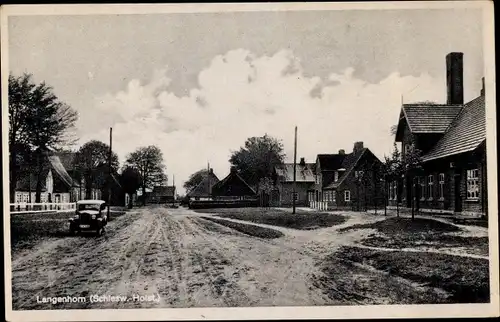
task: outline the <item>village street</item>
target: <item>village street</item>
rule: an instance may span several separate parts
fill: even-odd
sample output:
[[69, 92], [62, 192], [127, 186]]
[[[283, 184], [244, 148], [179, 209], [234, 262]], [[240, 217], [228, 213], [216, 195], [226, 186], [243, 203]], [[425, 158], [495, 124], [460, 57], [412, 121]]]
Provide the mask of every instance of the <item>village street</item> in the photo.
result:
[[[299, 230], [260, 224], [255, 225], [271, 228], [284, 234], [281, 238], [268, 239], [253, 237], [202, 218], [211, 216], [182, 208], [176, 209], [150, 206], [129, 212], [109, 223], [104, 237], [85, 236], [52, 238], [42, 241], [34, 247], [14, 253], [12, 262], [13, 286], [13, 309], [106, 308], [244, 306], [386, 304], [407, 302], [430, 292], [436, 297], [446, 298], [446, 291], [422, 285], [361, 265], [352, 266], [341, 262], [331, 268], [336, 270], [334, 279], [325, 279], [319, 264], [341, 246], [354, 245], [371, 231], [355, 230], [349, 233], [338, 233], [339, 229], [360, 223], [380, 221], [385, 217], [358, 213], [352, 216], [343, 224], [332, 227], [310, 230]], [[82, 297], [86, 300], [74, 303], [46, 303], [50, 297]], [[123, 301], [102, 297], [96, 302], [99, 296], [124, 296]], [[244, 223], [238, 220], [225, 219], [230, 221]]]

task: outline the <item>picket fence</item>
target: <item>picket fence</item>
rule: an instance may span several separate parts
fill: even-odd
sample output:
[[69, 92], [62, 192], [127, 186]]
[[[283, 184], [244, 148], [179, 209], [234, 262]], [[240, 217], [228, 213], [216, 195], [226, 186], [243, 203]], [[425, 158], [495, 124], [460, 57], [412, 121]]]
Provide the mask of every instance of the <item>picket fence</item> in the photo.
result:
[[76, 206], [75, 202], [70, 203], [10, 203], [10, 213], [27, 212], [44, 212], [48, 211], [69, 210], [75, 210]]

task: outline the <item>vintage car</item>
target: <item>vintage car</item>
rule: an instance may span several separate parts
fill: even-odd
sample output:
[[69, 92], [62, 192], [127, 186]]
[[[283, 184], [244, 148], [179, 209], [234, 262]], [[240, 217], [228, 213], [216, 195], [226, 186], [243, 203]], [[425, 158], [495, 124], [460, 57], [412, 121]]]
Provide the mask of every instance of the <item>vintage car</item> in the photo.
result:
[[79, 232], [86, 231], [95, 231], [98, 236], [101, 236], [105, 231], [105, 227], [107, 224], [108, 219], [107, 216], [107, 206], [105, 201], [99, 200], [81, 200], [76, 202], [76, 209], [74, 217], [69, 219], [70, 227], [70, 234], [74, 235]]

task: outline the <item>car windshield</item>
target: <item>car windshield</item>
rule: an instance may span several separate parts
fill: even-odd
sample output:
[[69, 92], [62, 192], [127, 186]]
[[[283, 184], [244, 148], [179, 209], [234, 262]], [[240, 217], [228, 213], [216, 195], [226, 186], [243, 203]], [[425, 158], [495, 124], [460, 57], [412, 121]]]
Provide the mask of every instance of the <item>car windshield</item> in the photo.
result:
[[78, 210], [94, 210], [99, 211], [100, 207], [100, 205], [98, 204], [81, 204], [78, 206]]

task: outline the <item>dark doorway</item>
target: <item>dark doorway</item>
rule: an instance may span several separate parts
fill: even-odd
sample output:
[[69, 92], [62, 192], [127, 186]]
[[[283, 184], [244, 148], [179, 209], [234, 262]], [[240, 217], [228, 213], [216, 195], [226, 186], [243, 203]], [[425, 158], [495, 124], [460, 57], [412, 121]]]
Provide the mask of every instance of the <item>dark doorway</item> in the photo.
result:
[[461, 175], [459, 174], [455, 174], [454, 177], [454, 211], [457, 212], [461, 212], [462, 210], [462, 201], [460, 187], [461, 189]]

